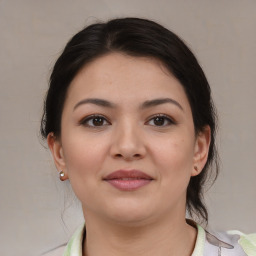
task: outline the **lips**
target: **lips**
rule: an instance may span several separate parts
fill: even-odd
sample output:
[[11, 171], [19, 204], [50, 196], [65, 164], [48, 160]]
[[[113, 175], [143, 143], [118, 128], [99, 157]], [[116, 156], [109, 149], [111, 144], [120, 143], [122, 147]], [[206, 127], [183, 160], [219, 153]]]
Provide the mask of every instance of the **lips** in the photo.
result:
[[138, 170], [118, 170], [108, 175], [103, 179], [111, 185], [120, 190], [127, 191], [137, 190], [138, 189], [150, 183], [153, 179], [152, 177]]

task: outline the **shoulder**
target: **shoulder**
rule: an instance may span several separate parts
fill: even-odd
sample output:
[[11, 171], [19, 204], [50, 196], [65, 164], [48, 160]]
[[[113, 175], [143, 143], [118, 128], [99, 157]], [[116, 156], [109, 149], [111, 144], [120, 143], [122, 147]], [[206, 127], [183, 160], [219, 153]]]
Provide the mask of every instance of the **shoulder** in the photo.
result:
[[224, 232], [217, 232], [210, 230], [210, 231], [205, 229], [195, 222], [191, 220], [187, 220], [187, 223], [197, 228], [197, 237], [194, 250], [192, 256], [218, 256], [216, 255], [223, 256], [256, 256], [256, 233], [250, 234], [245, 234], [241, 232], [236, 230]]
[[66, 246], [66, 244], [62, 245], [49, 251], [42, 254], [41, 256], [63, 256]]
[[223, 256], [255, 256], [256, 254], [256, 233], [252, 234], [245, 234], [239, 231], [233, 231], [221, 232], [217, 232], [211, 233], [206, 231], [206, 244], [205, 249], [212, 250], [214, 246], [218, 248], [218, 252], [221, 252]]
[[229, 231], [225, 233], [227, 237], [235, 238], [236, 236], [236, 240], [239, 245], [248, 256], [254, 255], [255, 256], [256, 254], [256, 233], [249, 234], [245, 234], [239, 231], [235, 230], [231, 231]]

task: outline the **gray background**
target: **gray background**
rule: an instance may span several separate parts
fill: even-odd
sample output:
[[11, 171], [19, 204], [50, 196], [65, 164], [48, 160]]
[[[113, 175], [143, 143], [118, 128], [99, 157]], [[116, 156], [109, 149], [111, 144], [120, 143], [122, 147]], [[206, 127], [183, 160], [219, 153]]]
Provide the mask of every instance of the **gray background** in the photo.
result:
[[[156, 1], [152, 0], [76, 0], [72, 1], [64, 0], [0, 0], [0, 161], [1, 166], [0, 191], [0, 254], [5, 256], [14, 255], [37, 255], [41, 252], [65, 242], [82, 219], [79, 203], [73, 199], [67, 184], [59, 182], [49, 151], [42, 146], [39, 137], [39, 126], [43, 100], [47, 87], [47, 82], [52, 66], [68, 39], [82, 27], [96, 21], [115, 17], [136, 16], [154, 19], [175, 32], [183, 38], [196, 54], [211, 84], [220, 119], [220, 130], [218, 140], [222, 164], [219, 178], [215, 185], [206, 195], [210, 213], [210, 226], [219, 229], [240, 229], [245, 232], [256, 232], [255, 218], [256, 214], [256, 188], [255, 184], [256, 176], [256, 88], [255, 81], [256, 53], [256, 0], [160, 0]], [[71, 203], [71, 208], [64, 204]], [[63, 208], [67, 208], [63, 215]]]

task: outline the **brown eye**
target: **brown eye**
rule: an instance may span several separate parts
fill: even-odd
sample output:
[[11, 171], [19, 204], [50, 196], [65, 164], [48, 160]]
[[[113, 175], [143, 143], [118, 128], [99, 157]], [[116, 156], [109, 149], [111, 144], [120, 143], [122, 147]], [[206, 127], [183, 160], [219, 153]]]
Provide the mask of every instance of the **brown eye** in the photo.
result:
[[85, 126], [92, 127], [92, 128], [105, 126], [110, 124], [106, 119], [105, 117], [96, 115], [92, 115], [94, 116], [90, 116], [82, 120], [80, 123], [81, 124]]
[[164, 117], [157, 117], [153, 119], [154, 124], [157, 126], [163, 126], [165, 124], [165, 120], [166, 121]]
[[148, 123], [149, 125], [162, 127], [174, 124], [174, 121], [170, 118], [164, 115], [159, 115], [155, 116], [148, 121]]
[[96, 117], [92, 119], [92, 122], [94, 126], [100, 126], [104, 124], [104, 119], [100, 117]]

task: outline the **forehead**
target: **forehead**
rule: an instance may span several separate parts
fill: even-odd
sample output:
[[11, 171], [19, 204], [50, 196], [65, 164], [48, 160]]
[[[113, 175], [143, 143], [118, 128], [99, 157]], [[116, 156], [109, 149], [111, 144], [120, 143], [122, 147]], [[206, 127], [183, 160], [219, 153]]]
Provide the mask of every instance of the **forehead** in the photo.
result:
[[67, 100], [70, 101], [77, 101], [81, 100], [85, 97], [98, 97], [107, 98], [111, 100], [124, 102], [129, 101], [140, 101], [168, 96], [180, 101], [187, 107], [188, 101], [182, 85], [167, 69], [160, 61], [152, 58], [144, 57], [134, 57], [119, 53], [112, 53], [107, 55], [100, 57], [84, 66], [72, 81], [68, 91]]

